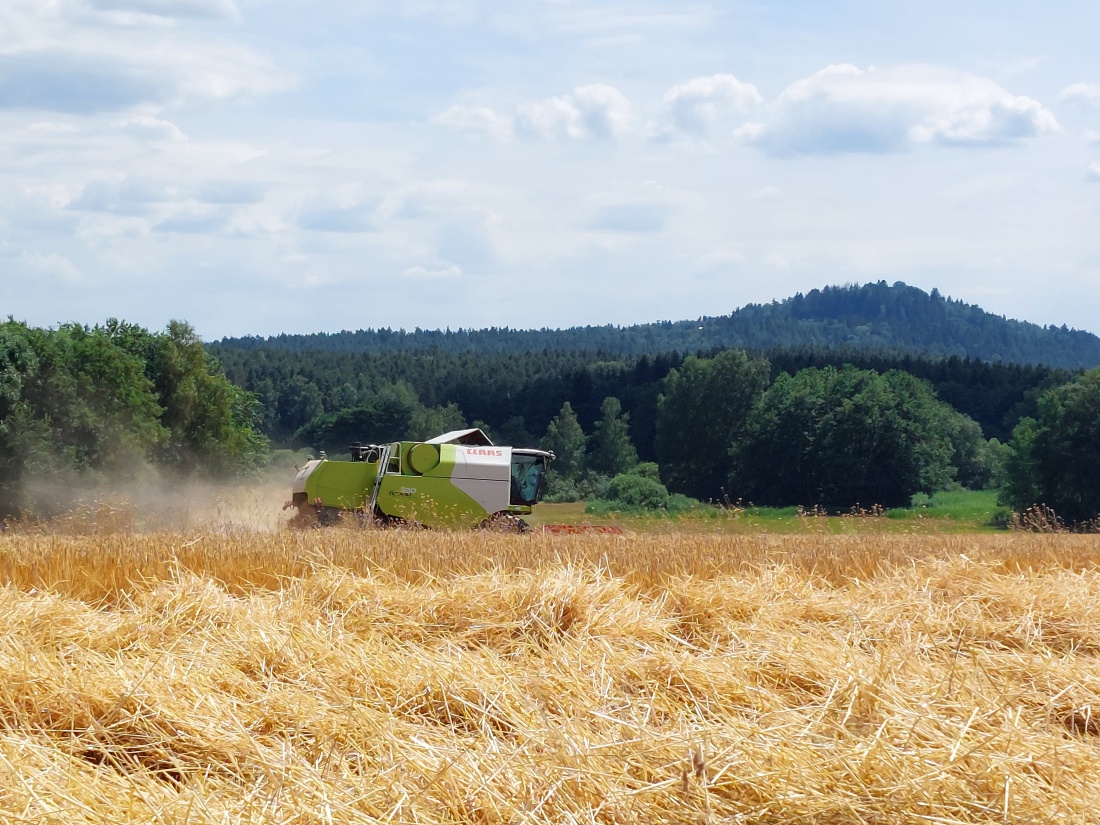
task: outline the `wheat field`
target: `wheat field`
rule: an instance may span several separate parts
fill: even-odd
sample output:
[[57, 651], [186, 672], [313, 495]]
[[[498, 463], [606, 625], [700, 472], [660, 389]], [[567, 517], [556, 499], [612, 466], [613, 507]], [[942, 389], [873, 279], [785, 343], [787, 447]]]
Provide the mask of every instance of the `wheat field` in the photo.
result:
[[10, 531], [0, 535], [0, 820], [6, 822], [321, 823], [1094, 822], [1100, 821], [1100, 540], [1079, 536], [759, 536], [676, 532], [614, 536], [524, 536], [351, 530], [137, 533], [104, 525], [95, 529]]

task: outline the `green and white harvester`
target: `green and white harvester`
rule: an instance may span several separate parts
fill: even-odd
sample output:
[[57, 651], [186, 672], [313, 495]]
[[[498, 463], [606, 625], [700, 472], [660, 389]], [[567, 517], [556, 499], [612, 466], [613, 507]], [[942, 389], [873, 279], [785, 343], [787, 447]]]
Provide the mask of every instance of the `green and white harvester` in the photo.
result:
[[312, 459], [299, 469], [293, 481], [292, 498], [284, 507], [299, 510], [294, 523], [326, 525], [337, 523], [345, 513], [362, 521], [388, 525], [402, 524], [451, 529], [485, 527], [522, 532], [529, 528], [521, 517], [529, 514], [544, 492], [546, 469], [555, 456], [547, 451], [494, 445], [484, 432], [475, 428], [450, 432], [424, 442], [401, 441], [380, 445], [355, 443], [349, 448], [351, 460]]

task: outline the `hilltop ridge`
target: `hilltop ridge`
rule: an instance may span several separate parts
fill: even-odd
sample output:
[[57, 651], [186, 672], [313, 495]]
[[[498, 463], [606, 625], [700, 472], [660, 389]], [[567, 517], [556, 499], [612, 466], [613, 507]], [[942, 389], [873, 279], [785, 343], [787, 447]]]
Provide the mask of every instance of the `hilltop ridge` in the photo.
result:
[[935, 288], [930, 293], [904, 283], [879, 281], [862, 285], [828, 286], [766, 304], [749, 304], [726, 315], [621, 326], [612, 325], [530, 330], [504, 328], [444, 330], [393, 330], [388, 328], [266, 337], [223, 338], [214, 349], [270, 349], [356, 353], [439, 350], [444, 352], [511, 353], [550, 350], [588, 351], [621, 356], [741, 348], [752, 350], [806, 347], [905, 352], [934, 357], [956, 356], [990, 362], [1040, 364], [1067, 369], [1082, 369], [1100, 365], [1100, 338], [1090, 332], [1061, 327], [1044, 326], [994, 315], [978, 306], [942, 296]]

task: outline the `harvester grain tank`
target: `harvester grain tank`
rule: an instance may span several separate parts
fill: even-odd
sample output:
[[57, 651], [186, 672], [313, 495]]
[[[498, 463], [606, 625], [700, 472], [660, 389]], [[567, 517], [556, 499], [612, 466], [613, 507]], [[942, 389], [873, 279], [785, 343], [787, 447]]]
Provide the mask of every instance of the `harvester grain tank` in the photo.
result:
[[544, 493], [546, 468], [555, 456], [547, 451], [494, 445], [483, 431], [474, 428], [450, 432], [425, 442], [403, 441], [380, 445], [355, 443], [350, 447], [351, 461], [335, 461], [325, 457], [307, 462], [296, 474], [288, 507], [298, 508], [298, 522], [335, 523], [344, 512], [386, 524], [412, 524], [438, 528], [471, 528], [481, 526], [498, 526], [505, 529], [524, 530], [527, 526], [520, 516], [528, 515]]

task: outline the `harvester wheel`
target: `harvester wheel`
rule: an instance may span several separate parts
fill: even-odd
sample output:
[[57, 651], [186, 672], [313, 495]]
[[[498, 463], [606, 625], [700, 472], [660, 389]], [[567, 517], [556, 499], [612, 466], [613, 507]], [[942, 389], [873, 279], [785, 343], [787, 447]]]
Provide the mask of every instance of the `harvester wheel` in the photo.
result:
[[344, 511], [339, 508], [318, 505], [303, 505], [298, 507], [298, 512], [289, 520], [288, 525], [295, 529], [314, 529], [336, 525], [340, 522]]
[[405, 519], [404, 517], [384, 515], [379, 518], [378, 524], [383, 527], [389, 529], [416, 531], [430, 529], [427, 525], [415, 520]]
[[496, 513], [486, 519], [478, 525], [479, 529], [495, 532], [521, 534], [530, 532], [532, 528], [527, 522], [517, 516], [507, 513]]

